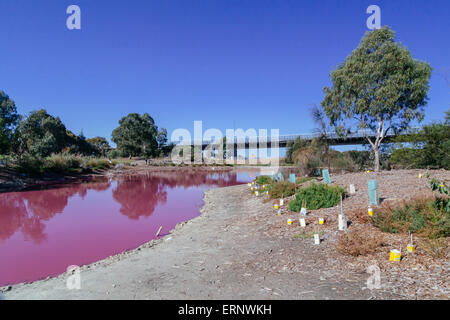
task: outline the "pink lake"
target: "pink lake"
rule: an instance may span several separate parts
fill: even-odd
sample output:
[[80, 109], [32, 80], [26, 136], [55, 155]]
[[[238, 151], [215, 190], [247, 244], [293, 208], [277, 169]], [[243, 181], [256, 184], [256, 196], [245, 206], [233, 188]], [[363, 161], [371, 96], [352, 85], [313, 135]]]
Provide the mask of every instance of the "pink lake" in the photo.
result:
[[197, 173], [179, 172], [162, 172], [143, 175], [101, 180], [95, 182], [60, 186], [44, 190], [4, 193], [0, 194], [0, 286], [27, 281], [32, 281], [64, 273], [68, 266], [88, 264], [136, 247], [153, 239], [160, 226], [164, 226], [160, 236], [167, 234], [177, 223], [191, 219], [199, 215], [199, 210], [203, 204], [203, 192], [208, 189], [246, 183], [254, 178], [257, 171], [246, 172]]

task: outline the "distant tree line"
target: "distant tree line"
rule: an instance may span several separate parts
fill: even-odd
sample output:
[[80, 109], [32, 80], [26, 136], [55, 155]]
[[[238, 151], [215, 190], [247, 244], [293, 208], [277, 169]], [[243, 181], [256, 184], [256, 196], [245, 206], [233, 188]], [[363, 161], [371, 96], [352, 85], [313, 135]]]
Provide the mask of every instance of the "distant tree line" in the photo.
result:
[[76, 155], [114, 158], [119, 156], [128, 157], [143, 157], [147, 159], [166, 155], [170, 153], [172, 147], [168, 142], [166, 129], [157, 127], [154, 120], [149, 114], [145, 113], [142, 116], [133, 112], [119, 120], [119, 125], [112, 133], [112, 141], [116, 143], [117, 147], [113, 149], [106, 138], [100, 137], [86, 138], [82, 132], [77, 135], [66, 128], [59, 117], [48, 114], [45, 109], [36, 110], [25, 116], [19, 115], [15, 103], [4, 91], [0, 91], [0, 155], [14, 155], [20, 160], [23, 156], [44, 158], [56, 153], [66, 153]]

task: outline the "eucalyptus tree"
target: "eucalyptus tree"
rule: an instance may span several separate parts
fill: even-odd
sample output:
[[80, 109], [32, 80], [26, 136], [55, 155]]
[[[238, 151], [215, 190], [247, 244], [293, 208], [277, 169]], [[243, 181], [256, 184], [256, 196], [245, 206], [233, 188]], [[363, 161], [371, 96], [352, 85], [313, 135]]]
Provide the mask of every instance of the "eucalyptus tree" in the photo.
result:
[[112, 131], [112, 141], [117, 144], [117, 149], [121, 152], [122, 156], [143, 156], [147, 159], [158, 155], [158, 129], [153, 118], [149, 114], [145, 113], [142, 116], [136, 113], [131, 113], [120, 119], [118, 127]]
[[66, 128], [59, 117], [50, 116], [44, 108], [36, 111], [31, 112], [27, 117], [23, 117], [20, 122], [15, 133], [15, 141], [16, 145], [15, 152], [20, 155], [25, 152], [38, 157], [45, 157], [55, 153], [61, 152], [66, 146], [68, 142], [68, 136]]
[[0, 90], [0, 154], [5, 154], [9, 152], [13, 135], [14, 130], [19, 121], [19, 117], [14, 101], [10, 99], [8, 95], [5, 94], [5, 92]]
[[106, 157], [107, 153], [111, 150], [111, 147], [108, 142], [104, 137], [98, 137], [97, 135], [97, 137], [86, 139], [86, 142], [90, 144], [92, 146], [94, 153], [95, 153], [104, 157]]
[[[361, 130], [373, 149], [375, 171], [379, 171], [379, 148], [389, 130], [398, 133], [408, 128], [411, 122], [415, 120], [420, 122], [424, 116], [424, 108], [427, 104], [431, 66], [427, 63], [414, 59], [409, 50], [394, 40], [395, 36], [394, 32], [388, 27], [384, 27], [365, 34], [357, 48], [330, 74], [332, 86], [323, 88], [325, 95], [322, 104], [331, 125], [335, 128], [336, 132], [344, 135], [354, 130]], [[371, 138], [368, 130], [375, 132], [375, 137]]]

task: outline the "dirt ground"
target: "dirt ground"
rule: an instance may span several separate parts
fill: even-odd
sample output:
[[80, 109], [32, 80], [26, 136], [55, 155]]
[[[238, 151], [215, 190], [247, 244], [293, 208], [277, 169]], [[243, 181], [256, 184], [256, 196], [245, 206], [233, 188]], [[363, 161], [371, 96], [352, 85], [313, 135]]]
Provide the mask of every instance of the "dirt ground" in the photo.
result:
[[[403, 236], [386, 234], [385, 246], [374, 255], [355, 258], [342, 255], [336, 251], [335, 245], [338, 234], [336, 217], [337, 208], [320, 209], [307, 215], [307, 230], [322, 231], [321, 244], [315, 246], [312, 238], [298, 239], [294, 236], [300, 232], [296, 213], [288, 213], [286, 204], [282, 207], [283, 215], [278, 217], [271, 202], [251, 195], [247, 185], [207, 190], [201, 216], [180, 225], [170, 234], [159, 240], [153, 241], [133, 251], [121, 254], [81, 268], [81, 290], [70, 290], [65, 287], [69, 274], [33, 283], [17, 285], [4, 290], [2, 299], [450, 299], [450, 276], [448, 259], [435, 260], [429, 257], [418, 247], [415, 255], [406, 254], [401, 262], [388, 262], [389, 250], [403, 245]], [[429, 192], [424, 181], [417, 178], [418, 170], [382, 172], [377, 177], [381, 198], [387, 201], [404, 198]], [[375, 178], [374, 174], [357, 173], [332, 176], [332, 183], [347, 187], [350, 182], [356, 185], [356, 194], [344, 199], [344, 210], [367, 207], [367, 179]], [[366, 271], [371, 264], [379, 267], [381, 284], [380, 289], [369, 289], [367, 280], [373, 275]], [[436, 171], [433, 176], [448, 181], [450, 174], [445, 171]], [[316, 222], [318, 217], [325, 217], [326, 224], [320, 227]], [[349, 230], [359, 226], [356, 220], [350, 225]], [[292, 226], [286, 223], [288, 218], [294, 219]]]

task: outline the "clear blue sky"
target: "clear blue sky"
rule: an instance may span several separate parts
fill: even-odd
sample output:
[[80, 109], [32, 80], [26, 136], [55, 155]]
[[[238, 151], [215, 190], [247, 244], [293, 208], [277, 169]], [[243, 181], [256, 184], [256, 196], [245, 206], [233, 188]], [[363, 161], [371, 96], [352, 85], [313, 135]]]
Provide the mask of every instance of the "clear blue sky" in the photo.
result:
[[[13, 98], [21, 115], [41, 107], [60, 117], [69, 129], [76, 133], [82, 130], [87, 137], [104, 136], [109, 139], [120, 118], [130, 112], [149, 113], [159, 125], [171, 131], [177, 128], [192, 129], [194, 120], [203, 120], [204, 128], [234, 128], [280, 128], [280, 134], [309, 133], [314, 127], [307, 112], [312, 103], [320, 104], [323, 97], [322, 87], [329, 85], [329, 72], [355, 48], [366, 30], [366, 9], [371, 3], [381, 6], [381, 23], [392, 27], [397, 35], [397, 39], [410, 49], [415, 58], [429, 62], [434, 67], [425, 122], [440, 120], [449, 107], [450, 55], [450, 0], [416, 1], [381, 1], [215, 0], [142, 0], [126, 1], [58, 0], [50, 1], [0, 0], [0, 88]], [[71, 4], [79, 5], [82, 12], [82, 29], [70, 31], [66, 27], [66, 8]]]

